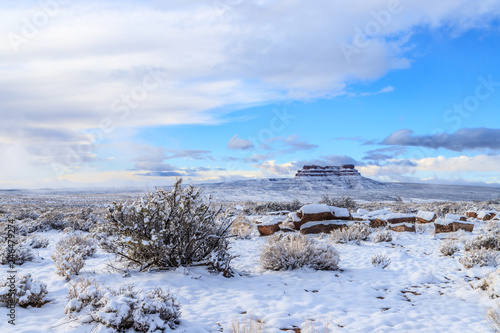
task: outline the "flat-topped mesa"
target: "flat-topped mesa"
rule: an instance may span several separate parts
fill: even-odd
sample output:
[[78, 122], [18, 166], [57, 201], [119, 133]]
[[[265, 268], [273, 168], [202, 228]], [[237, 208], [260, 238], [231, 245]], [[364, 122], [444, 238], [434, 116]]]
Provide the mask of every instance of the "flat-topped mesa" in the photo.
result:
[[361, 177], [360, 173], [356, 170], [354, 165], [350, 164], [346, 164], [339, 166], [324, 166], [310, 165], [306, 165], [300, 170], [296, 173], [295, 178], [323, 177], [331, 177], [350, 176], [354, 176]]

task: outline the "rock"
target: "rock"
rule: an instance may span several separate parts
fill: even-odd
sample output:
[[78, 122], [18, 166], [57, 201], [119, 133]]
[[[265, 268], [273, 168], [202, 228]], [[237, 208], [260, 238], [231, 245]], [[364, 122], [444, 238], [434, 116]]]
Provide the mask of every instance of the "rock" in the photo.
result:
[[339, 166], [326, 166], [310, 165], [306, 165], [300, 170], [296, 173], [295, 178], [306, 178], [331, 177], [350, 176], [361, 177], [360, 173], [356, 170], [354, 165], [350, 164], [346, 164]]
[[370, 223], [370, 227], [375, 228], [382, 227], [387, 225], [387, 222], [384, 220], [378, 218], [372, 217], [369, 218]]
[[388, 224], [413, 223], [411, 224], [415, 223], [416, 219], [415, 215], [411, 214], [393, 213], [389, 214], [377, 216], [378, 219], [384, 221]]
[[463, 230], [469, 232], [473, 232], [474, 226], [474, 224], [472, 223], [464, 223], [455, 221], [455, 222], [451, 223], [453, 224], [453, 231]]
[[268, 236], [280, 231], [280, 226], [278, 226], [282, 223], [278, 223], [274, 224], [263, 224], [257, 225], [257, 226], [260, 236]]
[[399, 232], [415, 232], [415, 226], [414, 224], [404, 223], [400, 223], [402, 224], [390, 225], [389, 227], [392, 231]]
[[[291, 218], [295, 227], [295, 229], [300, 230], [301, 226], [311, 221], [318, 221], [341, 220], [352, 220], [352, 217], [348, 210], [344, 208], [340, 208], [326, 205], [327, 204], [315, 204], [311, 205], [307, 205], [303, 206], [300, 210], [295, 213], [295, 217], [292, 213]], [[297, 218], [300, 219], [297, 222]]]
[[494, 218], [497, 214], [497, 212], [495, 211], [481, 211], [477, 213], [477, 219], [483, 220], [484, 221], [488, 221]]
[[467, 211], [465, 214], [467, 218], [477, 218], [477, 212], [473, 211]]
[[349, 222], [341, 220], [335, 220], [333, 221], [312, 221], [305, 224], [301, 226], [300, 230], [301, 234], [310, 234], [329, 233], [334, 230], [344, 228], [348, 226]]
[[422, 223], [430, 223], [435, 221], [437, 217], [436, 213], [432, 212], [424, 211], [419, 211], [416, 216], [416, 218], [417, 222]]
[[435, 224], [435, 232], [436, 234], [441, 233], [446, 233], [453, 232], [453, 221], [452, 223], [446, 224]]

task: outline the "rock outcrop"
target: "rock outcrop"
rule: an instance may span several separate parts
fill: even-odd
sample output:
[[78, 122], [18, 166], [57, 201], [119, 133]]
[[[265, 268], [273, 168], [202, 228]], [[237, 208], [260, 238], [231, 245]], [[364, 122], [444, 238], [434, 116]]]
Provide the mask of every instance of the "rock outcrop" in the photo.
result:
[[350, 164], [347, 164], [339, 166], [328, 166], [306, 165], [300, 170], [296, 173], [295, 178], [324, 177], [331, 177], [350, 176], [361, 177], [360, 173], [356, 170], [354, 165]]

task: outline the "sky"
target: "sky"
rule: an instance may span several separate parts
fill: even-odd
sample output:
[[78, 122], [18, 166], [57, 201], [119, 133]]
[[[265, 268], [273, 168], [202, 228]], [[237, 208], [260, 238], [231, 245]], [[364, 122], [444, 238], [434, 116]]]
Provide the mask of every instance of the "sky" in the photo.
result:
[[46, 0], [38, 1], [3, 1], [0, 5], [0, 188], [151, 187], [172, 184], [178, 176], [196, 183], [262, 178], [291, 177], [305, 164], [332, 165], [351, 163], [366, 177], [382, 181], [500, 186], [500, 0], [441, 0], [358, 0], [346, 1], [252, 0], [86, 1]]

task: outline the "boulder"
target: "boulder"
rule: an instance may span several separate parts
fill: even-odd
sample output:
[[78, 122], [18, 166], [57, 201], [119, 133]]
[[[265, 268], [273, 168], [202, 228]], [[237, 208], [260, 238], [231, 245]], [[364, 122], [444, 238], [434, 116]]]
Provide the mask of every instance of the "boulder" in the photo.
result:
[[465, 214], [467, 218], [477, 218], [477, 212], [473, 211], [467, 211]]
[[280, 231], [280, 223], [275, 223], [277, 224], [263, 224], [257, 225], [257, 228], [259, 232], [260, 236], [268, 236]]
[[412, 223], [413, 225], [416, 221], [416, 218], [414, 214], [390, 213], [392, 214], [388, 214], [377, 216], [375, 217], [381, 221], [385, 221], [388, 225], [389, 224]]
[[453, 232], [453, 221], [452, 223], [446, 224], [442, 224], [436, 223], [435, 226], [435, 232], [436, 234], [441, 233], [446, 233]]
[[488, 221], [494, 218], [497, 214], [497, 212], [495, 211], [481, 211], [477, 213], [477, 219], [483, 220], [484, 221]]
[[474, 224], [472, 223], [468, 223], [458, 222], [456, 221], [452, 223], [453, 225], [453, 231], [463, 230], [468, 232], [472, 232], [474, 228]]
[[[312, 204], [303, 206], [300, 210], [295, 213], [295, 216], [292, 216], [293, 223], [296, 229], [299, 230], [303, 224], [313, 221], [345, 220], [352, 220], [352, 217], [348, 210], [344, 208], [340, 208], [326, 205], [327, 204]], [[298, 222], [296, 218], [300, 219]]]
[[387, 222], [384, 220], [374, 217], [369, 217], [370, 227], [375, 228], [382, 227], [387, 225]]
[[343, 228], [347, 227], [349, 223], [345, 221], [341, 220], [335, 220], [333, 221], [311, 221], [301, 226], [300, 230], [301, 234], [310, 234], [329, 233], [334, 230]]
[[390, 225], [389, 227], [392, 231], [399, 232], [415, 232], [415, 226], [414, 224], [406, 223], [402, 223], [400, 224]]
[[437, 217], [436, 213], [432, 212], [424, 211], [418, 211], [416, 218], [417, 222], [422, 223], [430, 223], [435, 221]]

